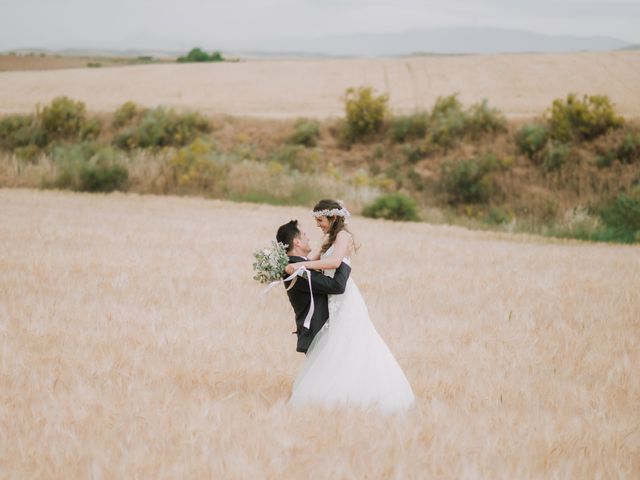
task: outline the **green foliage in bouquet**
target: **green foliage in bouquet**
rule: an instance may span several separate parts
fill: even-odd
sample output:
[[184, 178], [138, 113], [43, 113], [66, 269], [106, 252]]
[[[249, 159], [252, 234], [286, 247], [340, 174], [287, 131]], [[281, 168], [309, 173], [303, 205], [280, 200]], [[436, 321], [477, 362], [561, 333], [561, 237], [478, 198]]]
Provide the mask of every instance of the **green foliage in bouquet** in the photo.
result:
[[262, 284], [268, 283], [282, 279], [285, 269], [289, 262], [288, 257], [286, 252], [287, 246], [279, 242], [271, 241], [271, 247], [258, 250], [253, 254], [255, 260], [253, 264], [253, 268], [255, 272], [253, 279]]

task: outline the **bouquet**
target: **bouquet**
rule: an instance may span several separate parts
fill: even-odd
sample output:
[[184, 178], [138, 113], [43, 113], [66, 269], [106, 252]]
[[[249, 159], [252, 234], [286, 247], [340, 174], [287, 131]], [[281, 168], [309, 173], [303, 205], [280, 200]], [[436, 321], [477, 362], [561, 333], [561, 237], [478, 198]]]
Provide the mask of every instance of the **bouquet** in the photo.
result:
[[253, 253], [255, 260], [253, 264], [253, 268], [256, 273], [253, 278], [261, 284], [269, 283], [275, 281], [281, 280], [285, 271], [285, 267], [290, 263], [286, 252], [287, 245], [272, 240], [270, 248], [264, 248]]

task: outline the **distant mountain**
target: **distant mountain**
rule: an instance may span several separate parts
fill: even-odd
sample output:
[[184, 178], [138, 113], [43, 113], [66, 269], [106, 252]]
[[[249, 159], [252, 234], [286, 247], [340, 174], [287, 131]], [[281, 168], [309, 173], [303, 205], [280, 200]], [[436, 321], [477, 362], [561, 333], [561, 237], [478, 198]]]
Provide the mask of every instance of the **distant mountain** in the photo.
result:
[[612, 37], [598, 36], [546, 35], [522, 30], [485, 27], [465, 27], [461, 28], [415, 29], [397, 33], [367, 33], [311, 38], [286, 38], [261, 41], [261, 51], [280, 52], [294, 51], [312, 54], [359, 56], [392, 56], [416, 53], [455, 54], [530, 52], [554, 52], [605, 51], [622, 49], [629, 46], [629, 43]]
[[76, 48], [54, 49], [33, 48], [13, 49], [18, 53], [53, 53], [67, 55], [88, 55], [129, 56], [150, 55], [157, 57], [168, 57], [182, 55], [197, 45], [207, 51], [220, 50], [226, 55], [236, 55], [247, 58], [349, 57], [401, 56], [420, 54], [480, 54], [534, 52], [558, 52], [636, 50], [640, 47], [612, 37], [597, 36], [546, 35], [523, 30], [486, 27], [462, 27], [460, 28], [414, 29], [396, 33], [360, 33], [309, 38], [288, 37], [230, 42], [221, 42], [210, 39], [190, 40], [186, 38], [176, 39], [142, 33], [119, 41], [111, 45], [80, 45]]

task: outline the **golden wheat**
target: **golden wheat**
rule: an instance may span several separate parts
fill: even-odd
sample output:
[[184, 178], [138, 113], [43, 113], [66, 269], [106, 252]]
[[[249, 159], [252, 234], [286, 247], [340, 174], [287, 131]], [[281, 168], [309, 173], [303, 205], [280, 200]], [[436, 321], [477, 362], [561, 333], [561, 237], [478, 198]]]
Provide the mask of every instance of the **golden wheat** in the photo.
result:
[[355, 259], [353, 276], [367, 301], [373, 321], [406, 372], [418, 399], [415, 409], [400, 418], [355, 410], [291, 410], [286, 403], [295, 374], [305, 357], [295, 351], [293, 314], [281, 289], [263, 297], [251, 278], [252, 251], [269, 243], [279, 224], [298, 217], [310, 233], [316, 233], [306, 210], [230, 203], [200, 199], [111, 194], [99, 195], [3, 189], [0, 198], [0, 478], [637, 478], [640, 474], [640, 251], [639, 247], [555, 241], [468, 231], [461, 228], [354, 219], [351, 227], [362, 246]]

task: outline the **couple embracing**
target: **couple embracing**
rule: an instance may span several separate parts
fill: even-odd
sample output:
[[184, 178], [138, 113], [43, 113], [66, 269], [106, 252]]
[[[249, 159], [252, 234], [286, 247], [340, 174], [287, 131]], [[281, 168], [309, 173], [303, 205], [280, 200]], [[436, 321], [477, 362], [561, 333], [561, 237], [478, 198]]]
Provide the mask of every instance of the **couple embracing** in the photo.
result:
[[[323, 200], [316, 204], [312, 213], [318, 226], [324, 234], [323, 244], [318, 252], [311, 254], [310, 240], [295, 220], [281, 226], [277, 233], [277, 241], [288, 246], [289, 264], [286, 268], [287, 278], [285, 285], [289, 299], [296, 316], [297, 351], [306, 353], [306, 359], [294, 383], [290, 400], [291, 405], [316, 405], [328, 407], [347, 405], [377, 408], [385, 412], [403, 411], [414, 403], [414, 394], [408, 381], [393, 355], [371, 322], [366, 305], [355, 282], [351, 278], [351, 257], [355, 249], [353, 238], [345, 225], [350, 213], [337, 201]], [[303, 267], [307, 270], [307, 278], [292, 275]], [[306, 320], [311, 309], [310, 322]]]

